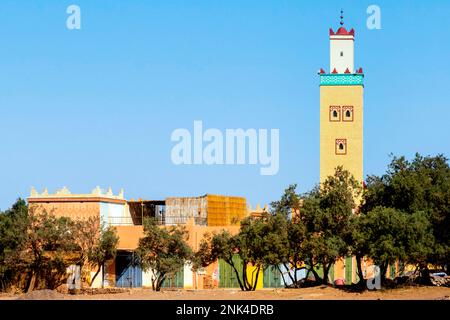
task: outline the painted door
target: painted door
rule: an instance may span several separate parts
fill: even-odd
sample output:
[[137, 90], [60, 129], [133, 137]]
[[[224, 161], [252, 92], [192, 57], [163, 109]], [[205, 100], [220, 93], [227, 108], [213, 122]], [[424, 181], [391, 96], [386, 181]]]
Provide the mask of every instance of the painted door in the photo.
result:
[[[222, 288], [239, 288], [239, 285], [236, 274], [233, 268], [227, 263], [224, 260], [220, 259], [219, 262], [219, 287]], [[239, 257], [234, 255], [233, 260], [242, 280], [242, 263]]]
[[345, 258], [345, 283], [348, 285], [352, 284], [353, 280], [352, 274], [353, 276], [352, 258], [351, 256]]
[[142, 287], [142, 272], [141, 268], [137, 265], [133, 265], [133, 253], [118, 253], [116, 257], [116, 287], [126, 287], [130, 288], [137, 287]]
[[391, 265], [390, 268], [390, 279], [394, 279], [395, 277], [396, 271], [396, 267], [395, 263]]
[[280, 272], [276, 266], [269, 266], [264, 270], [263, 279], [263, 287], [266, 288], [277, 288], [284, 287], [284, 285], [282, 281]]
[[184, 286], [184, 269], [181, 269], [181, 270], [177, 272], [173, 275], [166, 276], [166, 278], [162, 286], [164, 288], [183, 288]]

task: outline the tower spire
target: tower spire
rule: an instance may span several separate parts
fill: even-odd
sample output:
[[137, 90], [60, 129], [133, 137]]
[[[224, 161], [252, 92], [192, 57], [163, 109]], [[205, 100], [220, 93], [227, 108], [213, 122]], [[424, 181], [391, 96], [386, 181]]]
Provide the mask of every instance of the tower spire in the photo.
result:
[[341, 8], [341, 13], [340, 17], [341, 21], [340, 19], [340, 25], [343, 26], [344, 24], [344, 19], [343, 21], [344, 17], [344, 14], [343, 16], [344, 12]]

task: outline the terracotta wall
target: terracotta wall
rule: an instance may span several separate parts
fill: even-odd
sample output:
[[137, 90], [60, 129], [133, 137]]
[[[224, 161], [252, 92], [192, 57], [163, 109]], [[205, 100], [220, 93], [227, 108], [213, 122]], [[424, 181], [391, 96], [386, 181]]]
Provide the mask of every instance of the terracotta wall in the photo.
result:
[[48, 214], [52, 214], [58, 217], [68, 217], [72, 219], [86, 219], [92, 217], [100, 217], [100, 202], [40, 202], [36, 203], [30, 202], [29, 204], [30, 212], [47, 212]]
[[[184, 226], [188, 233], [188, 243], [194, 251], [198, 250], [201, 241], [206, 233], [210, 233], [219, 232], [224, 229], [229, 231], [231, 234], [235, 234], [239, 232], [239, 226], [205, 226], [195, 225], [193, 218]], [[116, 226], [119, 238], [119, 243], [118, 248], [121, 250], [133, 250], [137, 248], [138, 244], [140, 238], [144, 236], [143, 226]]]

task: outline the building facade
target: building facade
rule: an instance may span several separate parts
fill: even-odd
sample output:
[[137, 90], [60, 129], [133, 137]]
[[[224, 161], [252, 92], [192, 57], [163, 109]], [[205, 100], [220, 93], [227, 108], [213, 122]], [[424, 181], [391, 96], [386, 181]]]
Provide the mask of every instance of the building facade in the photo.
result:
[[[106, 191], [97, 187], [87, 194], [75, 194], [65, 187], [50, 195], [46, 189], [40, 193], [33, 188], [28, 199], [30, 212], [52, 214], [58, 217], [66, 217], [76, 220], [80, 219], [97, 218], [106, 225], [115, 226], [119, 239], [117, 257], [106, 264], [94, 282], [92, 287], [151, 287], [152, 271], [143, 271], [140, 267], [133, 264], [133, 256], [140, 240], [144, 235], [143, 222], [145, 218], [153, 219], [162, 228], [177, 225], [183, 225], [188, 233], [187, 243], [194, 251], [198, 250], [201, 241], [206, 233], [212, 233], [227, 229], [232, 235], [239, 232], [241, 220], [250, 214], [245, 198], [219, 195], [207, 195], [196, 197], [172, 197], [161, 200], [125, 200], [122, 189], [118, 195], [114, 195], [110, 188]], [[202, 270], [193, 271], [190, 264], [186, 263], [183, 269], [170, 277], [165, 282], [164, 287], [192, 289], [237, 287], [235, 275], [231, 268], [222, 261], [217, 261]], [[271, 273], [266, 272], [266, 285], [278, 285], [282, 283], [274, 281], [268, 282], [269, 277], [274, 278]], [[262, 288], [264, 283], [264, 274], [260, 275], [257, 288]], [[253, 270], [252, 266], [248, 266], [249, 274]], [[90, 274], [91, 278], [95, 272], [91, 270]]]

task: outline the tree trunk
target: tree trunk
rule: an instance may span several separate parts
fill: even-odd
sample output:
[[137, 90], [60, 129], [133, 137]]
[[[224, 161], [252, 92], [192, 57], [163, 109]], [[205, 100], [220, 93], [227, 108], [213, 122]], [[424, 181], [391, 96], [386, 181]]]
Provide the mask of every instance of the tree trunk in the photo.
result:
[[315, 280], [316, 283], [319, 283], [321, 279], [320, 278], [320, 277], [316, 271], [315, 270], [313, 265], [311, 265], [309, 269], [309, 271], [311, 271], [313, 273]]
[[[252, 291], [255, 291], [258, 283], [258, 280], [260, 272], [261, 267], [258, 265], [257, 271], [256, 274], [255, 283], [253, 285]], [[252, 279], [253, 281], [253, 276]]]
[[365, 281], [362, 269], [361, 262], [362, 258], [361, 255], [357, 254], [356, 255], [357, 270], [359, 278], [358, 284], [361, 288], [365, 288]]
[[27, 293], [28, 293], [34, 290], [37, 276], [35, 272], [33, 271], [31, 271], [31, 278], [27, 289]]
[[160, 291], [163, 284], [165, 280], [165, 274], [163, 275], [161, 275], [157, 277], [156, 284], [156, 290], [154, 290], [158, 292]]
[[[99, 273], [100, 273], [102, 266], [100, 265], [97, 270], [90, 282], [89, 285], [91, 287]], [[102, 281], [102, 287], [103, 285], [103, 279]]]
[[241, 290], [244, 291], [245, 291], [245, 289], [239, 275], [239, 273], [237, 269], [232, 261], [233, 260], [227, 260], [226, 262], [232, 267], [236, 275], [238, 282], [239, 285]]
[[243, 275], [243, 279], [245, 291], [250, 291], [252, 287], [253, 286], [249, 283], [247, 275], [247, 263], [245, 263], [243, 262], [242, 270]]
[[285, 263], [283, 264], [288, 273], [289, 276], [293, 284], [296, 285], [296, 280], [291, 274], [290, 270], [291, 270], [289, 266]]
[[328, 277], [329, 271], [331, 267], [332, 263], [325, 263], [323, 266], [323, 275], [322, 284], [327, 285], [329, 284]]
[[387, 268], [387, 263], [381, 263], [380, 267], [379, 265], [380, 271], [380, 276], [381, 284], [383, 285], [385, 284]]

